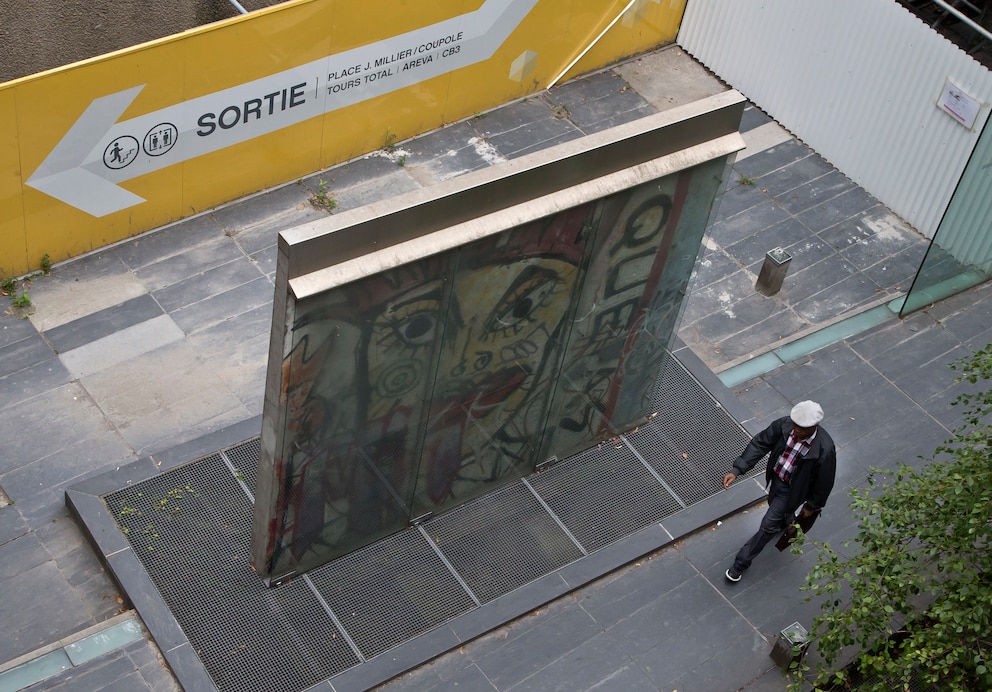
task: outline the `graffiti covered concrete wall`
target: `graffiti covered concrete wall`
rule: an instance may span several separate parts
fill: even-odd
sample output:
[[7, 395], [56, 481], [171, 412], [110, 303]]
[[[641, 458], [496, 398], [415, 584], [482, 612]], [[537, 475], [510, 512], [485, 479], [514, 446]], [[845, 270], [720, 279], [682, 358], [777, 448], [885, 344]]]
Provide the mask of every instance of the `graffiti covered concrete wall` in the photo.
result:
[[[283, 333], [274, 335], [269, 380], [279, 391], [267, 393], [266, 418], [274, 437], [263, 432], [263, 469], [256, 498], [256, 530], [264, 533], [255, 550], [256, 570], [276, 578], [312, 567], [406, 526], [411, 520], [449, 508], [530, 472], [550, 457], [561, 459], [636, 426], [651, 417], [650, 393], [666, 355], [726, 160], [716, 157], [660, 178], [624, 183], [619, 190], [547, 213], [448, 248], [432, 247], [422, 256], [302, 297], [288, 294]], [[276, 481], [264, 488], [269, 470]], [[373, 258], [367, 266], [384, 266]]]

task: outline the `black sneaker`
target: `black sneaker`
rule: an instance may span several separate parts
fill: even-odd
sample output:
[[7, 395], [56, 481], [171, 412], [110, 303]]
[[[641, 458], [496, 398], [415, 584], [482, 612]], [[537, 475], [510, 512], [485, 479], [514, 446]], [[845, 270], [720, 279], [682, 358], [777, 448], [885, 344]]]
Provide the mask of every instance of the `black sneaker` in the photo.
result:
[[726, 579], [730, 581], [735, 583], [740, 581], [742, 577], [743, 572], [739, 571], [733, 566], [732, 566], [726, 570], [725, 575]]

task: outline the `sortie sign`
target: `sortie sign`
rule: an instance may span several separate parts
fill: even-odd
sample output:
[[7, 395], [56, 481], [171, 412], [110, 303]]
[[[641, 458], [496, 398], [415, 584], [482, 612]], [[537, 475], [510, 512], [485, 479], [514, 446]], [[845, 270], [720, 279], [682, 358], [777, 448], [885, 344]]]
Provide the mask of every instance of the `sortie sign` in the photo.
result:
[[120, 187], [120, 183], [175, 164], [249, 140], [333, 111], [489, 59], [536, 4], [538, 0], [488, 0], [477, 10], [368, 45], [345, 51], [272, 75], [203, 96], [119, 123], [118, 119], [145, 85], [139, 85], [93, 100], [25, 184], [97, 218], [145, 202], [143, 198]]

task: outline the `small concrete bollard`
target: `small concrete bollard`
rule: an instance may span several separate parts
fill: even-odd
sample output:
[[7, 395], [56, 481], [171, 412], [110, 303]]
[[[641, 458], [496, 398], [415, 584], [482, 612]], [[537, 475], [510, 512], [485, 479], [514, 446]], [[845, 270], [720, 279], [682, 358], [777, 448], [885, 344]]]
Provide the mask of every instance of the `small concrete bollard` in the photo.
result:
[[781, 668], [787, 671], [795, 664], [801, 661], [808, 647], [808, 631], [798, 622], [796, 622], [781, 631], [774, 645], [770, 655], [774, 662]]
[[756, 283], [755, 289], [766, 296], [775, 295], [781, 288], [792, 257], [789, 253], [779, 247], [767, 252]]

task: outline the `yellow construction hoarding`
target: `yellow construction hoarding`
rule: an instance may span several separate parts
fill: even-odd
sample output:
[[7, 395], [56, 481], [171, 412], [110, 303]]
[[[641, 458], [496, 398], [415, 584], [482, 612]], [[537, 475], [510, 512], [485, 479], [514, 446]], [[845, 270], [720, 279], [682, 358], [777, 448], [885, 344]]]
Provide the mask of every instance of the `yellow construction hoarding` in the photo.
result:
[[675, 40], [685, 0], [438, 0], [433, 3], [396, 0], [300, 0], [55, 70], [0, 85], [0, 276], [16, 276], [37, 268], [43, 255], [56, 262], [198, 213], [250, 193], [298, 179], [345, 160], [545, 89], [550, 85]]

